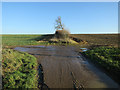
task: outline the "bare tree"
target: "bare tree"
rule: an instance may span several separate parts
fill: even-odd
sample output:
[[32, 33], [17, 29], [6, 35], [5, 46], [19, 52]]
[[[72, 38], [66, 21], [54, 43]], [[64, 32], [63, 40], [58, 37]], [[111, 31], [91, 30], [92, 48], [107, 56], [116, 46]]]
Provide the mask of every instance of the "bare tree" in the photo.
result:
[[57, 30], [63, 30], [64, 28], [63, 24], [61, 22], [61, 18], [60, 15], [56, 21], [55, 28]]

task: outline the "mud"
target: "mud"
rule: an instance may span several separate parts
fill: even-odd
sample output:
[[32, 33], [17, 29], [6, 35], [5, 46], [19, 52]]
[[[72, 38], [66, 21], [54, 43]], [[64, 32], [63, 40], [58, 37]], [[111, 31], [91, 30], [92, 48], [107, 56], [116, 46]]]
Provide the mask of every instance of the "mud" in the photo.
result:
[[28, 53], [33, 55], [38, 58], [38, 63], [42, 65], [44, 77], [44, 83], [50, 88], [119, 88], [119, 85], [103, 72], [97, 68], [92, 64], [87, 61], [83, 56], [77, 54], [79, 53], [76, 52], [76, 48], [72, 46], [27, 46], [23, 47], [17, 47], [13, 49], [24, 52], [28, 52]]

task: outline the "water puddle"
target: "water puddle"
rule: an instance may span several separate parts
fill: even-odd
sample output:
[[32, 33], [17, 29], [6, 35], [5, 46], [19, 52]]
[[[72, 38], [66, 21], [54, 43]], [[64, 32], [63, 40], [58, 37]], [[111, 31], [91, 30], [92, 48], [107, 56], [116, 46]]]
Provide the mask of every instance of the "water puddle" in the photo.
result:
[[17, 48], [14, 48], [14, 50], [21, 51], [22, 52], [26, 52], [30, 50], [30, 48], [19, 47], [15, 47]]
[[81, 52], [85, 52], [89, 50], [86, 48], [81, 48], [79, 49], [83, 51]]
[[36, 51], [37, 50], [46, 48], [46, 46], [27, 46], [23, 47], [17, 47], [13, 49], [15, 50], [23, 52], [34, 51]]
[[45, 48], [47, 46], [28, 46], [26, 47], [35, 48]]

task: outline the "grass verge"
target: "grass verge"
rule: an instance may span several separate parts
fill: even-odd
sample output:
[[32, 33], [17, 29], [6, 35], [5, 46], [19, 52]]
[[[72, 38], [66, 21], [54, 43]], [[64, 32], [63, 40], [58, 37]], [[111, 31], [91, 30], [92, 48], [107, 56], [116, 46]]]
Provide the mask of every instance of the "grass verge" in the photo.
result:
[[91, 50], [85, 51], [87, 52], [82, 52], [82, 54], [89, 58], [90, 58], [91, 61], [96, 64], [102, 67], [110, 74], [116, 78], [113, 79], [120, 79], [119, 75], [120, 77], [120, 49], [113, 47], [97, 47], [99, 48], [94, 48]]
[[37, 61], [35, 57], [26, 53], [20, 52], [14, 50], [8, 49], [3, 49], [2, 54], [3, 55], [2, 60], [2, 78], [3, 84], [2, 82], [3, 88], [37, 88], [38, 84], [37, 79]]

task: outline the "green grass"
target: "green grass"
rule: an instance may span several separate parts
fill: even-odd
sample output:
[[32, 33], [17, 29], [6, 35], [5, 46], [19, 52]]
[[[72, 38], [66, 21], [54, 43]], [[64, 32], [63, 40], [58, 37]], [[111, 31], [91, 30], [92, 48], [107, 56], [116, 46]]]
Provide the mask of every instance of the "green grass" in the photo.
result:
[[87, 52], [83, 52], [83, 54], [89, 58], [90, 58], [90, 60], [96, 64], [100, 65], [102, 67], [106, 70], [111, 74], [113, 74], [120, 79], [119, 77], [120, 75], [120, 49], [113, 47], [97, 47], [99, 48], [95, 48], [91, 50], [85, 51]]
[[[69, 44], [68, 44], [64, 43], [66, 44], [62, 43], [56, 43], [52, 42], [52, 43], [48, 41], [53, 37], [53, 34], [49, 34], [47, 35], [2, 35], [2, 44], [3, 48], [9, 46], [17, 46], [32, 45], [69, 45]], [[70, 44], [70, 46], [71, 45], [73, 44]]]
[[3, 84], [2, 82], [3, 88], [37, 88], [38, 84], [37, 79], [37, 73], [38, 73], [36, 69], [37, 67], [37, 61], [35, 57], [26, 53], [20, 52], [14, 50], [8, 49], [3, 49], [2, 52], [2, 75], [3, 79], [2, 77]]
[[43, 36], [41, 35], [2, 35], [2, 43], [3, 47], [6, 46], [18, 46], [31, 45], [36, 45], [46, 44], [48, 43], [44, 42], [39, 43], [36, 39], [36, 38], [41, 37]]

